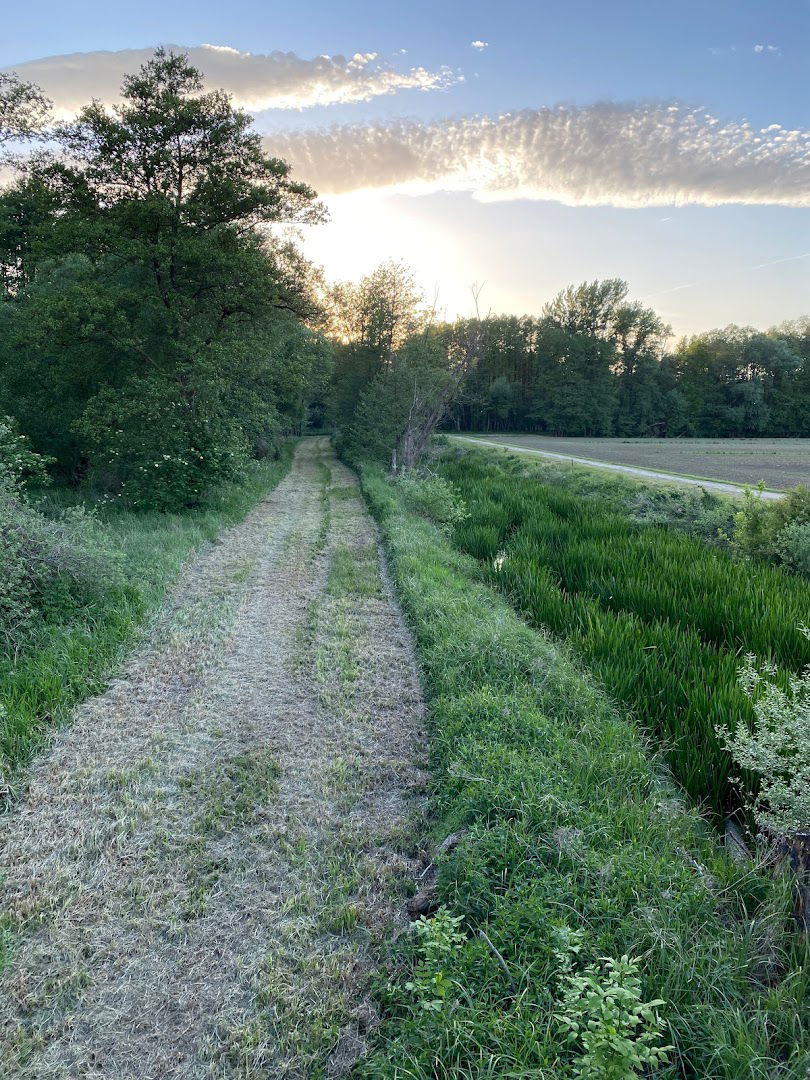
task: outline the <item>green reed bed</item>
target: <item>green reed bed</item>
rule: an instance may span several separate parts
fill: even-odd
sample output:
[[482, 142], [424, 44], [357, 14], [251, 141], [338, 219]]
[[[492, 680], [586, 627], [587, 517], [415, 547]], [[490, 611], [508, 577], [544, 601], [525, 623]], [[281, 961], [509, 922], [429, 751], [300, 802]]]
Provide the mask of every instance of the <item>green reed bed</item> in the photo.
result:
[[750, 716], [750, 703], [736, 683], [740, 657], [749, 651], [786, 669], [798, 670], [810, 661], [810, 643], [796, 629], [810, 620], [810, 581], [767, 566], [742, 562], [697, 540], [668, 529], [633, 523], [626, 514], [512, 471], [479, 451], [443, 461], [439, 472], [458, 486], [471, 516], [454, 531], [457, 545], [487, 566], [487, 578], [535, 623], [565, 636], [574, 644], [613, 697], [629, 707], [666, 748], [673, 773], [692, 798], [720, 814], [736, 808], [740, 799], [729, 776], [733, 768], [715, 733], [719, 723], [733, 726], [737, 716]]

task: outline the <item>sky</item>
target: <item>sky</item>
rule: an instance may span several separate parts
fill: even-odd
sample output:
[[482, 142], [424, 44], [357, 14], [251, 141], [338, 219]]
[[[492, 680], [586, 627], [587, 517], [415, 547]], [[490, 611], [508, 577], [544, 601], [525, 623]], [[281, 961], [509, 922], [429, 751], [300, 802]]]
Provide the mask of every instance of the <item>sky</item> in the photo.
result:
[[159, 43], [186, 48], [211, 85], [224, 86], [253, 116], [270, 152], [289, 159], [297, 175], [316, 186], [330, 212], [329, 223], [303, 229], [301, 243], [330, 279], [357, 279], [387, 257], [407, 261], [431, 301], [449, 317], [473, 313], [473, 286], [481, 286], [481, 312], [536, 314], [565, 285], [606, 277], [624, 277], [633, 296], [656, 308], [679, 336], [733, 323], [765, 327], [810, 314], [810, 0], [681, 0], [676, 4], [631, 0], [569, 0], [372, 3], [364, 1], [290, 3], [141, 0], [136, 6], [83, 1], [39, 0], [4, 13], [0, 65], [42, 85], [63, 117], [93, 96], [114, 102], [121, 75], [138, 67]]

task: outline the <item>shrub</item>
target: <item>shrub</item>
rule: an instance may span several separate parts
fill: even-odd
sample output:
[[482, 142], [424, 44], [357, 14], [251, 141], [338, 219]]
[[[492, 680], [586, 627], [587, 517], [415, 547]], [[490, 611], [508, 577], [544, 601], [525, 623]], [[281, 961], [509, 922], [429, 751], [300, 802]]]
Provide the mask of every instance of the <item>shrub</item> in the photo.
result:
[[122, 571], [120, 557], [112, 549], [105, 530], [94, 514], [81, 508], [71, 508], [50, 519], [32, 505], [9, 473], [0, 474], [0, 640], [6, 648], [16, 651], [30, 635], [38, 619], [69, 616], [71, 611], [120, 583]]
[[433, 473], [419, 474], [411, 470], [402, 475], [397, 482], [399, 491], [405, 503], [410, 509], [438, 525], [444, 532], [449, 533], [453, 527], [465, 520], [469, 516], [465, 504], [454, 485], [448, 480]]
[[[719, 727], [719, 734], [736, 765], [760, 777], [759, 791], [752, 799], [755, 819], [762, 829], [782, 836], [810, 830], [810, 667], [800, 675], [788, 675], [787, 685], [780, 685], [776, 668], [769, 664], [757, 664], [754, 656], [748, 656], [740, 671], [740, 684], [753, 705], [754, 717], [753, 729], [739, 720], [733, 732], [725, 727]], [[802, 634], [810, 639], [810, 630], [801, 627]]]
[[260, 403], [252, 393], [226, 396], [224, 384], [201, 376], [195, 386], [184, 387], [178, 381], [157, 377], [134, 378], [121, 388], [104, 387], [89, 403], [76, 427], [93, 455], [95, 481], [136, 508], [174, 511], [202, 504], [217, 486], [243, 475], [248, 462], [257, 450], [265, 455], [277, 444], [278, 422], [271, 406]]
[[794, 520], [789, 522], [781, 528], [774, 538], [773, 550], [779, 562], [790, 570], [810, 576], [810, 522], [802, 522]]
[[744, 557], [767, 560], [782, 564], [790, 569], [806, 573], [810, 572], [810, 487], [797, 487], [787, 492], [783, 499], [768, 503], [758, 497], [749, 489], [745, 492], [742, 505], [735, 517], [731, 542], [734, 549]]
[[46, 484], [50, 481], [45, 468], [51, 460], [32, 451], [27, 437], [20, 433], [16, 420], [4, 415], [0, 420], [0, 477], [4, 477], [14, 486], [22, 487], [31, 484]]

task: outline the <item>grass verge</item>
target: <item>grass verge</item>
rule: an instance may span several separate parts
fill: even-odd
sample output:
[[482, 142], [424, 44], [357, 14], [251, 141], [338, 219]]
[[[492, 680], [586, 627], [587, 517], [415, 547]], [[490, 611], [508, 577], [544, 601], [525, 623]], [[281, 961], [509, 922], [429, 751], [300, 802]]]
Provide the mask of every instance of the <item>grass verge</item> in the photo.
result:
[[[479, 564], [456, 550], [432, 524], [406, 511], [383, 475], [370, 469], [363, 477], [363, 493], [380, 524], [400, 601], [415, 635], [428, 704], [436, 840], [463, 829], [463, 840], [439, 862], [439, 900], [461, 923], [462, 940], [447, 924], [413, 936], [400, 950], [399, 976], [379, 989], [386, 1013], [375, 1051], [359, 1070], [359, 1076], [398, 1079], [628, 1077], [639, 1074], [621, 1057], [638, 1044], [643, 1027], [607, 1006], [616, 1000], [604, 958], [628, 956], [639, 964], [640, 984], [623, 986], [624, 1003], [661, 1000], [659, 1044], [672, 1045], [663, 1064], [648, 1067], [645, 1075], [712, 1080], [800, 1080], [810, 1065], [807, 946], [792, 932], [790, 887], [728, 861], [697, 814], [687, 809], [633, 724], [614, 707], [562, 647], [522, 622], [499, 594], [485, 585]], [[576, 1000], [572, 979], [584, 980], [592, 989]], [[594, 1063], [594, 1040], [606, 1046], [603, 1066]]]
[[205, 508], [181, 514], [129, 511], [122, 508], [108, 508], [101, 512], [114, 543], [125, 556], [125, 580], [122, 586], [104, 594], [69, 621], [42, 624], [21, 654], [0, 657], [0, 801], [11, 793], [14, 770], [46, 742], [52, 729], [65, 721], [77, 704], [103, 689], [110, 674], [133, 641], [149, 614], [157, 607], [188, 554], [207, 541], [213, 540], [222, 529], [242, 519], [251, 507], [283, 478], [291, 464], [294, 442], [286, 443], [278, 460], [257, 463], [241, 482], [223, 486]]

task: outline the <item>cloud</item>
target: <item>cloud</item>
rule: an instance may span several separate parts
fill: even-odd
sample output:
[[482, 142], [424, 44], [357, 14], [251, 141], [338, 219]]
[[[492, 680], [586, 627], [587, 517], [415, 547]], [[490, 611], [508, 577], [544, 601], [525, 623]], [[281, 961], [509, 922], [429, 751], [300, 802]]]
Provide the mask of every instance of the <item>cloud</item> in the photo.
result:
[[[431, 72], [420, 66], [400, 72], [380, 60], [376, 53], [357, 53], [348, 58], [340, 55], [303, 59], [292, 53], [253, 54], [222, 45], [204, 44], [196, 47], [166, 46], [189, 54], [192, 63], [203, 71], [208, 88], [222, 87], [232, 94], [236, 104], [254, 111], [272, 108], [301, 109], [313, 106], [365, 101], [402, 90], [439, 90], [460, 81], [462, 77], [446, 68]], [[152, 47], [108, 52], [91, 52], [49, 57], [16, 65], [13, 69], [24, 79], [38, 84], [54, 102], [56, 115], [60, 118], [70, 117], [93, 97], [112, 104], [117, 100], [123, 74], [135, 71], [153, 55]]]
[[470, 47], [480, 51], [482, 51], [489, 47], [489, 43], [481, 40], [475, 40], [470, 43]]
[[771, 44], [756, 44], [753, 48], [754, 53], [758, 54], [767, 53], [772, 54], [779, 53], [779, 47]]
[[602, 104], [583, 107], [563, 106], [487, 116], [471, 116], [425, 125], [404, 121], [382, 125], [350, 125], [304, 133], [287, 132], [266, 140], [267, 150], [291, 160], [298, 174], [325, 195], [372, 189], [408, 192], [466, 191], [483, 200], [528, 199], [552, 200], [571, 205], [610, 205], [622, 207], [741, 204], [810, 205], [810, 131], [788, 130], [776, 124], [758, 130], [745, 121], [723, 124], [703, 110], [674, 105]]

